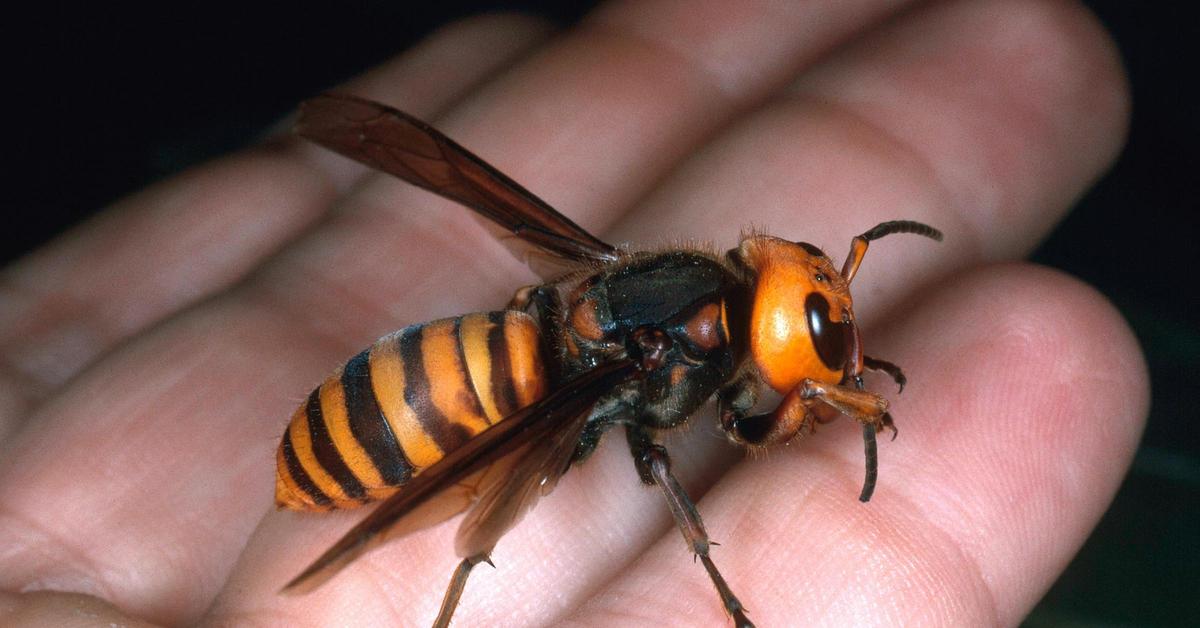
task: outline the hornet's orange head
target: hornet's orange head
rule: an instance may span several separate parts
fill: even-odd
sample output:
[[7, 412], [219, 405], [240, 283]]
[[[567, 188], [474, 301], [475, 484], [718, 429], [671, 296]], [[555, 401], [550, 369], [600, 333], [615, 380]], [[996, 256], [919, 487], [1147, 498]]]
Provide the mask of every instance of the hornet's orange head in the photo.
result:
[[931, 227], [912, 221], [892, 221], [883, 223], [853, 239], [850, 252], [840, 272], [823, 251], [809, 243], [789, 241], [765, 235], [749, 235], [731, 254], [755, 275], [750, 312], [748, 346], [751, 357], [764, 383], [781, 394], [787, 394], [806, 379], [837, 385], [860, 375], [863, 369], [861, 339], [855, 320], [849, 287], [871, 241], [893, 233], [914, 233], [941, 240], [941, 233]]
[[829, 383], [840, 383], [848, 362], [862, 359], [857, 345], [849, 283], [821, 250], [811, 244], [792, 242], [765, 235], [755, 235], [742, 241], [738, 249], [741, 259], [756, 273], [750, 311], [748, 348], [763, 382], [784, 395], [806, 378]]

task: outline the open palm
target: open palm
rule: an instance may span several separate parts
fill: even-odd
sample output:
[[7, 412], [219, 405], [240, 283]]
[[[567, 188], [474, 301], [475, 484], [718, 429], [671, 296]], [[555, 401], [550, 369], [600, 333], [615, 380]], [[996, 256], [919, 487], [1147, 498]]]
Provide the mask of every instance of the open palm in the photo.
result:
[[[1019, 262], [1114, 158], [1123, 140], [1128, 95], [1113, 47], [1092, 17], [1070, 2], [949, 1], [913, 8], [880, 0], [734, 4], [613, 1], [561, 35], [528, 18], [489, 16], [454, 25], [343, 89], [424, 117], [604, 239], [643, 248], [697, 241], [730, 248], [746, 226], [819, 245], [838, 259], [854, 234], [887, 219], [916, 219], [944, 230], [945, 243], [897, 237], [874, 244], [853, 286], [867, 352], [903, 365], [911, 383], [902, 396], [882, 377], [868, 384], [891, 398], [901, 437], [880, 444], [880, 486], [870, 504], [857, 502], [863, 460], [859, 430], [843, 421], [754, 460], [723, 442], [706, 414], [666, 443], [715, 540], [714, 558], [758, 625], [1016, 624], [1072, 557], [1107, 505], [1130, 461], [1146, 410], [1147, 388], [1141, 354], [1121, 319], [1099, 295], [1070, 277]], [[144, 191], [3, 272], [0, 288], [0, 590], [0, 619], [60, 622], [84, 609], [100, 623], [126, 616], [165, 624], [422, 625], [432, 620], [453, 565], [452, 524], [435, 527], [371, 552], [317, 592], [281, 597], [277, 590], [362, 515], [273, 512], [274, 449], [292, 410], [331, 369], [391, 329], [430, 319], [498, 307], [534, 276], [463, 208], [282, 135]], [[460, 625], [720, 625], [727, 620], [703, 569], [692, 563], [658, 491], [639, 484], [622, 438], [611, 438], [496, 548], [496, 569], [477, 569], [454, 620]]]

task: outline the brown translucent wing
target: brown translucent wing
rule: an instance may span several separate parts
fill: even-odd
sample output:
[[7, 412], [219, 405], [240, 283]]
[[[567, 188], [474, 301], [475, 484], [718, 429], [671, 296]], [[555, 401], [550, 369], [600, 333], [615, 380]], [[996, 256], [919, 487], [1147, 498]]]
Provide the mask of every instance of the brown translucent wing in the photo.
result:
[[461, 524], [456, 536], [455, 551], [460, 558], [489, 555], [501, 537], [514, 527], [542, 496], [550, 492], [567, 469], [587, 422], [589, 413], [584, 411], [522, 452], [512, 467], [506, 480], [486, 487]]
[[325, 94], [302, 103], [296, 130], [298, 134], [341, 154], [467, 206], [518, 237], [567, 260], [578, 261], [613, 261], [617, 256], [614, 247], [595, 237], [501, 172], [421, 120], [382, 104], [348, 95]]
[[498, 460], [447, 488], [419, 505], [396, 521], [384, 532], [380, 534], [379, 542], [384, 542], [389, 539], [402, 537], [425, 528], [438, 524], [461, 513], [477, 502], [480, 496], [490, 491], [495, 484], [502, 482], [511, 475], [514, 464], [519, 460], [522, 449]]
[[634, 376], [638, 368], [632, 360], [621, 360], [599, 366], [556, 390], [542, 400], [515, 413], [479, 434], [412, 479], [340, 539], [300, 574], [284, 587], [284, 591], [304, 592], [319, 586], [363, 553], [390, 538], [440, 521], [461, 511], [467, 504], [445, 495], [466, 495], [484, 493], [485, 498], [496, 493], [497, 487], [508, 483], [510, 477], [501, 472], [524, 466], [533, 452], [545, 449], [547, 444], [561, 446], [560, 430], [577, 431], [592, 407], [600, 398]]

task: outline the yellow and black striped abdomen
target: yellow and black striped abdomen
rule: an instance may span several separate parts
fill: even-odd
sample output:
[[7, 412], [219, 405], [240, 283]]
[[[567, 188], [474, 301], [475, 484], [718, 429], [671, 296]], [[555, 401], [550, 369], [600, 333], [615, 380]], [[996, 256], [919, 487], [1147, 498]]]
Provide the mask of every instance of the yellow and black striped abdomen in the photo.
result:
[[547, 388], [537, 326], [532, 316], [516, 310], [468, 315], [411, 326], [384, 337], [355, 357], [317, 388], [293, 415], [277, 454], [276, 504], [283, 509], [316, 510], [351, 507], [390, 496], [399, 486], [489, 426], [545, 396]]

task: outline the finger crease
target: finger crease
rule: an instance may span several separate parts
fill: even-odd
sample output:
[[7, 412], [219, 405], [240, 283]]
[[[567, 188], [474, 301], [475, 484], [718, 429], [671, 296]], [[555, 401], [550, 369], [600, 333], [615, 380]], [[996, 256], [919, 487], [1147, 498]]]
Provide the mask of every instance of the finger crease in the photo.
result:
[[[76, 585], [70, 589], [75, 592], [84, 593], [108, 600], [116, 599], [110, 585], [99, 575], [112, 571], [102, 567], [98, 560], [86, 551], [83, 546], [73, 543], [70, 537], [53, 532], [42, 522], [32, 517], [27, 517], [9, 508], [0, 506], [0, 521], [7, 520], [10, 528], [24, 529], [26, 535], [36, 537], [36, 540], [27, 540], [22, 544], [26, 551], [50, 558], [49, 563], [60, 566], [64, 563], [61, 548], [68, 554], [75, 556], [77, 563], [72, 570], [55, 574], [41, 573], [39, 578], [23, 581], [17, 589], [20, 593], [38, 590], [62, 589], [64, 575]], [[20, 553], [20, 548], [9, 548], [10, 555]], [[43, 548], [56, 548], [49, 551]]]
[[970, 251], [981, 257], [985, 250], [982, 244], [981, 226], [965, 218], [958, 200], [960, 196], [947, 181], [944, 173], [937, 165], [936, 161], [912, 142], [901, 138], [884, 125], [846, 103], [824, 95], [802, 92], [791, 92], [789, 99], [801, 105], [825, 110], [842, 119], [848, 124], [863, 128], [873, 133], [875, 137], [887, 143], [895, 152], [908, 156], [908, 162], [917, 164], [926, 175], [925, 179], [934, 189], [933, 193], [944, 207], [951, 211], [945, 216], [938, 216], [939, 220], [949, 216], [957, 219], [959, 229], [942, 229], [953, 233], [956, 241], [961, 241], [960, 245], [965, 245], [965, 251]]
[[600, 37], [622, 40], [634, 46], [648, 49], [656, 60], [665, 57], [684, 69], [688, 76], [695, 77], [699, 83], [709, 86], [705, 91], [711, 92], [730, 102], [740, 99], [741, 92], [708, 64], [704, 63], [672, 46], [643, 34], [599, 21], [588, 21], [578, 27], [582, 33], [591, 33]]

